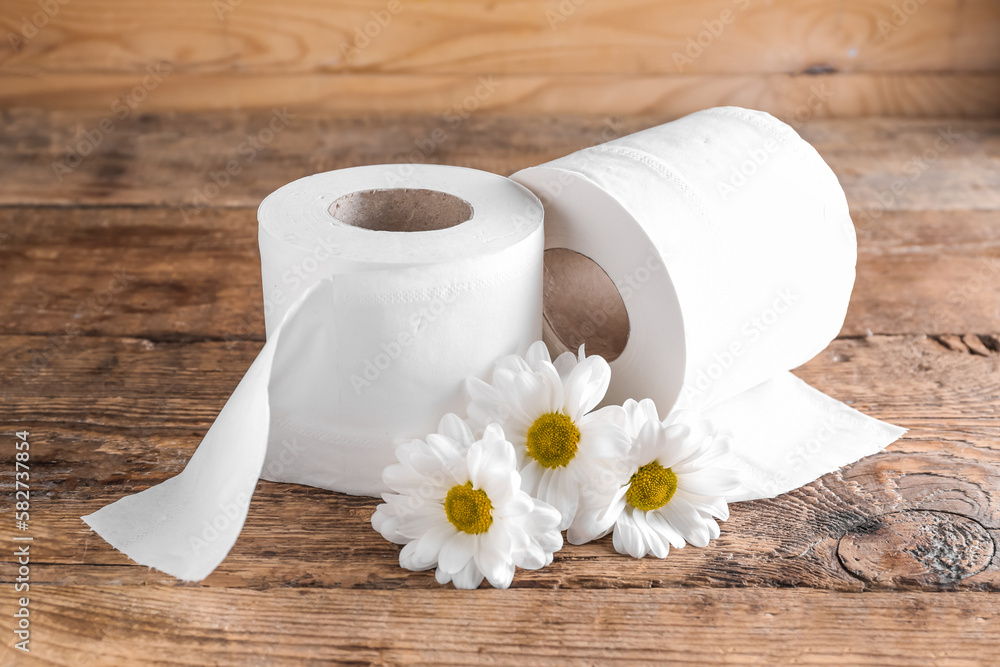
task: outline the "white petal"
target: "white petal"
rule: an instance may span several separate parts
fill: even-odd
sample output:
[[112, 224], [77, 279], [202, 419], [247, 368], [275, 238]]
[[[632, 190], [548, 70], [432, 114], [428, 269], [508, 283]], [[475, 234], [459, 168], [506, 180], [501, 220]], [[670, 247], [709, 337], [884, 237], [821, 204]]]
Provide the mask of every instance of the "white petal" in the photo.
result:
[[475, 561], [477, 566], [494, 588], [507, 588], [510, 584], [513, 574], [513, 561], [511, 557], [511, 540], [504, 527], [495, 522], [485, 534], [479, 536], [479, 548], [475, 555]]
[[694, 546], [701, 547], [707, 546], [710, 540], [710, 530], [702, 516], [692, 505], [682, 498], [675, 496], [669, 503], [659, 510], [663, 516], [681, 535], [686, 541]]
[[497, 401], [492, 401], [474, 400], [468, 404], [466, 409], [470, 420], [480, 432], [490, 423], [497, 423], [506, 427], [509, 420], [511, 410], [503, 400]]
[[628, 483], [621, 486], [612, 498], [607, 508], [597, 519], [599, 530], [605, 531], [616, 522], [626, 506], [625, 497], [631, 485], [632, 484]]
[[610, 382], [611, 374], [610, 365], [602, 358], [596, 355], [587, 358], [578, 364], [572, 371], [564, 383], [564, 410], [575, 422], [599, 404], [604, 397]]
[[440, 460], [435, 456], [423, 441], [415, 439], [408, 442], [398, 444], [395, 448], [395, 455], [400, 464], [406, 466], [419, 472], [426, 473], [431, 472], [439, 468]]
[[493, 384], [500, 392], [502, 401], [512, 405], [512, 408], [518, 401], [518, 391], [516, 385], [517, 379], [523, 375], [534, 376], [534, 372], [529, 370], [521, 372], [517, 372], [507, 369], [498, 369], [495, 374]]
[[581, 437], [579, 445], [580, 451], [589, 457], [608, 459], [618, 459], [626, 456], [632, 444], [632, 440], [623, 428], [607, 417], [613, 413], [606, 413], [602, 416], [594, 416], [605, 412], [603, 410], [587, 415], [578, 422]]
[[494, 507], [494, 517], [520, 517], [532, 511], [534, 507], [534, 502], [530, 495], [522, 490], [517, 490], [507, 501]]
[[441, 568], [437, 568], [435, 572], [435, 578], [438, 583], [442, 585], [445, 585], [451, 582], [452, 579], [452, 575], [443, 571]]
[[577, 357], [572, 352], [566, 351], [561, 354], [552, 362], [554, 367], [557, 371], [564, 384], [578, 363]]
[[450, 438], [466, 449], [473, 444], [474, 440], [472, 431], [468, 424], [454, 413], [448, 413], [441, 418], [438, 427], [438, 433]]
[[525, 360], [530, 367], [537, 370], [542, 362], [551, 362], [551, 358], [548, 349], [543, 341], [539, 340], [532, 344], [529, 348], [525, 356]]
[[521, 482], [521, 489], [528, 493], [529, 495], [539, 497], [539, 485], [544, 473], [546, 469], [541, 466], [532, 458], [526, 457], [526, 461], [520, 470]]
[[729, 470], [716, 468], [687, 473], [678, 472], [675, 468], [678, 479], [678, 489], [682, 489], [693, 494], [713, 497], [729, 495], [739, 487], [739, 478]]
[[632, 518], [648, 552], [659, 558], [665, 558], [669, 552], [669, 546], [665, 540], [647, 522], [647, 512], [636, 509], [632, 512]]
[[538, 376], [543, 381], [547, 388], [547, 394], [543, 405], [538, 406], [545, 412], [558, 412], [562, 408], [564, 401], [564, 394], [563, 381], [555, 367], [550, 363], [542, 363], [538, 369]]
[[546, 566], [551, 562], [551, 553], [547, 553], [539, 544], [536, 540], [532, 539], [523, 547], [513, 554], [513, 563], [518, 567], [529, 570], [536, 570]]
[[672, 546], [676, 548], [683, 548], [686, 543], [683, 537], [668, 521], [664, 516], [661, 509], [647, 512], [646, 517], [647, 524]]
[[470, 561], [462, 570], [452, 575], [452, 581], [457, 589], [473, 590], [479, 587], [482, 582], [484, 577], [483, 573], [479, 570], [474, 561]]
[[538, 465], [541, 472], [538, 478], [537, 487], [534, 493], [530, 490], [525, 488], [524, 483], [524, 479], [522, 476], [522, 489], [526, 491], [537, 499], [550, 505], [554, 505], [550, 500], [550, 495], [554, 495], [556, 492], [553, 481], [554, 477], [554, 469], [545, 467]]
[[550, 404], [551, 394], [549, 386], [544, 377], [536, 373], [521, 373], [516, 376], [513, 383], [513, 387], [515, 391], [515, 396], [508, 399], [519, 407], [520, 412], [528, 416], [539, 415], [552, 411]]
[[[512, 546], [519, 551], [529, 551], [528, 556], [523, 557], [519, 556], [520, 560], [515, 560], [518, 566], [533, 569], [543, 566], [545, 562], [551, 562], [551, 555], [562, 547], [562, 537], [558, 529], [558, 524], [561, 519], [560, 513], [554, 508], [540, 501], [535, 501], [535, 507], [530, 514], [510, 520], [508, 525], [512, 539]], [[542, 563], [533, 567], [522, 565], [522, 561], [526, 562], [533, 561]]]
[[712, 449], [716, 443], [714, 426], [706, 421], [700, 421], [690, 424], [690, 429], [675, 465], [679, 465], [691, 462], [695, 462]]
[[530, 372], [532, 369], [523, 358], [516, 354], [512, 354], [501, 358], [497, 364], [494, 374], [494, 385], [497, 372], [502, 370], [516, 373], [525, 372]]
[[707, 527], [709, 528], [710, 532], [710, 539], [713, 540], [718, 538], [721, 534], [721, 530], [718, 523], [713, 519], [703, 513], [703, 518]]
[[438, 528], [444, 525], [449, 525], [444, 509], [440, 504], [428, 501], [426, 505], [418, 507], [400, 519], [397, 529], [399, 535], [412, 539], [417, 539], [430, 530]]
[[371, 519], [372, 524], [374, 529], [381, 534], [384, 539], [396, 544], [404, 544], [409, 543], [410, 539], [400, 535], [397, 529], [400, 521], [398, 517], [392, 512], [387, 510], [388, 505], [384, 504], [380, 504], [377, 508]]
[[632, 399], [628, 399], [623, 403], [622, 407], [625, 412], [625, 425], [626, 431], [632, 438], [636, 437], [644, 424], [648, 421], [646, 413], [640, 403]]
[[606, 461], [599, 459], [589, 459], [582, 457], [577, 457], [570, 465], [577, 482], [580, 510], [587, 510], [595, 509], [600, 510], [607, 508], [611, 499], [623, 483], [627, 483], [630, 468], [625, 461]]
[[453, 575], [463, 569], [473, 558], [476, 546], [476, 541], [473, 535], [461, 531], [457, 532], [442, 545], [438, 559], [438, 564], [441, 569]]
[[622, 513], [615, 525], [613, 535], [613, 544], [615, 549], [620, 553], [631, 556], [635, 558], [641, 558], [645, 556], [646, 552], [645, 546], [633, 520], [630, 510]]
[[427, 532], [418, 539], [408, 544], [407, 547], [411, 547], [410, 559], [412, 563], [419, 566], [419, 568], [409, 568], [422, 570], [429, 569], [437, 563], [440, 552], [446, 542], [458, 531], [450, 524], [446, 523], [445, 525], [432, 529]]
[[493, 385], [477, 378], [468, 378], [466, 381], [466, 389], [471, 399], [475, 401], [480, 401], [493, 402], [502, 400], [502, 395]]
[[559, 530], [564, 530], [569, 527], [575, 515], [579, 499], [579, 491], [575, 480], [570, 471], [565, 468], [547, 469], [540, 487], [540, 499], [560, 512], [561, 518], [559, 525]]
[[467, 466], [469, 479], [472, 483], [474, 488], [478, 489], [481, 488], [479, 481], [479, 475], [481, 470], [484, 466], [484, 461], [486, 457], [486, 442], [482, 440], [475, 442], [469, 449], [467, 457]]
[[423, 489], [427, 493], [432, 487], [437, 485], [432, 484], [429, 477], [416, 471], [410, 467], [399, 464], [390, 464], [383, 471], [382, 478], [384, 483], [395, 492], [403, 494], [417, 494]]
[[[584, 511], [579, 511], [572, 524], [567, 530], [567, 541], [572, 544], [579, 545], [601, 538], [609, 532], [614, 522], [609, 525], [602, 525], [599, 520], [606, 510], [601, 508]], [[623, 501], [620, 508], [624, 509]]]
[[678, 488], [677, 492], [677, 496], [685, 499], [701, 512], [725, 521], [729, 519], [730, 513], [725, 497], [717, 497], [703, 496], [687, 492], [682, 489]]
[[663, 459], [665, 453], [662, 449], [661, 444], [662, 440], [661, 435], [663, 430], [659, 422], [651, 421], [647, 421], [640, 429], [633, 442], [634, 458], [638, 466], [644, 465], [655, 459]]
[[450, 537], [442, 530], [429, 533], [416, 540], [407, 543], [400, 552], [399, 559], [401, 567], [414, 571], [421, 571], [432, 568], [436, 563], [441, 549]]

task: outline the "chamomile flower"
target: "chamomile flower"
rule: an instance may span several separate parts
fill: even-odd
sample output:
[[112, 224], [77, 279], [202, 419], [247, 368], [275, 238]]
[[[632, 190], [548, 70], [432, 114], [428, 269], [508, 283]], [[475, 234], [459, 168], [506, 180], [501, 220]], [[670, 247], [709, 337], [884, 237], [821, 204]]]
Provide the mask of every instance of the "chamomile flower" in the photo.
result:
[[436, 567], [436, 580], [442, 584], [453, 582], [456, 588], [475, 589], [486, 578], [494, 588], [507, 588], [511, 583], [515, 568], [538, 569], [552, 562], [554, 552], [562, 547], [562, 538], [558, 530], [560, 515], [553, 507], [532, 498], [521, 489], [514, 448], [506, 439], [500, 426], [495, 424], [486, 428], [482, 438], [476, 442], [468, 425], [453, 413], [442, 418], [437, 433], [396, 447], [398, 463], [387, 466], [382, 479], [396, 493], [386, 493], [372, 518], [373, 527], [388, 540], [404, 546], [399, 556], [400, 566], [418, 572]]
[[593, 410], [603, 399], [609, 385], [611, 373], [609, 364], [599, 355], [585, 356], [582, 345], [578, 356], [566, 351], [553, 362], [544, 343], [539, 340], [529, 348], [525, 357], [509, 355], [498, 362], [490, 384], [472, 377], [466, 384], [472, 400], [468, 406], [469, 420], [479, 428], [485, 428], [491, 423], [499, 423], [516, 450], [523, 489], [533, 496], [555, 507], [561, 514], [560, 530], [568, 528], [575, 517], [582, 493], [598, 480], [607, 478], [607, 469], [629, 452], [630, 440], [624, 429], [625, 410], [615, 405]]
[[648, 554], [665, 559], [671, 546], [679, 549], [687, 544], [703, 547], [721, 534], [717, 519], [726, 520], [729, 514], [726, 498], [739, 488], [737, 473], [721, 464], [729, 449], [729, 436], [717, 431], [712, 424], [689, 413], [674, 412], [661, 422], [652, 401], [647, 399], [640, 402], [629, 400], [623, 406], [627, 414], [626, 429], [634, 439], [629, 476], [615, 491], [587, 507], [568, 534], [569, 541], [577, 545], [602, 536], [613, 529], [613, 545], [618, 552], [640, 558]]

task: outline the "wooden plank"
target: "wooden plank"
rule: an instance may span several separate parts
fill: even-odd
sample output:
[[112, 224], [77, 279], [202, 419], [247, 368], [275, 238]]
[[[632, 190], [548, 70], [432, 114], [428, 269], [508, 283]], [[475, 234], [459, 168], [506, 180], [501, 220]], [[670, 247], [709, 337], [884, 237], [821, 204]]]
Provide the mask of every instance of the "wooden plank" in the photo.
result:
[[882, 210], [947, 210], [952, 211], [1000, 208], [1000, 173], [987, 156], [1000, 149], [1000, 126], [989, 120], [980, 124], [944, 119], [904, 122], [888, 118], [854, 123], [840, 118], [792, 123], [802, 136], [816, 148], [838, 176], [846, 192], [858, 226], [870, 226]]
[[331, 114], [350, 115], [401, 113], [461, 114], [469, 112], [536, 114], [655, 115], [670, 119], [712, 106], [733, 105], [765, 110], [782, 118], [891, 116], [996, 118], [1000, 111], [1000, 73], [851, 72], [836, 75], [758, 74], [696, 74], [686, 75], [602, 74], [325, 74], [197, 74], [179, 70], [155, 83], [142, 74], [98, 74], [82, 77], [72, 73], [48, 73], [43, 76], [0, 75], [0, 107], [71, 108], [124, 112], [126, 107], [151, 112], [273, 108], [277, 101], [297, 109], [315, 108]]
[[[613, 554], [609, 539], [561, 551], [554, 565], [539, 572], [519, 572], [514, 586], [565, 588], [723, 586], [806, 587], [848, 591], [871, 589], [997, 590], [1000, 586], [1000, 560], [992, 543], [1000, 534], [1000, 453], [994, 445], [1000, 436], [1000, 345], [994, 337], [979, 345], [985, 355], [955, 340], [944, 342], [920, 336], [839, 340], [796, 373], [806, 381], [867, 413], [912, 429], [885, 454], [871, 457], [776, 499], [734, 505], [721, 539], [710, 548], [676, 550], [666, 561], [626, 559]], [[3, 385], [4, 419], [0, 432], [28, 429], [32, 434], [35, 501], [32, 517], [38, 566], [33, 570], [33, 581], [43, 583], [175, 585], [168, 576], [136, 566], [89, 531], [78, 516], [171, 476], [182, 469], [260, 345], [255, 343], [159, 343], [119, 338], [79, 337], [35, 375], [7, 378]], [[437, 588], [430, 574], [403, 571], [396, 563], [398, 548], [382, 540], [367, 523], [377, 501], [298, 486], [260, 482], [248, 520], [232, 553], [207, 581], [208, 585], [261, 588], [280, 584], [340, 588]], [[38, 337], [2, 336], [4, 366], [13, 369]], [[890, 537], [908, 526], [925, 538], [901, 544], [867, 541], [880, 528]]]
[[[544, 665], [641, 664], [730, 665], [812, 664], [817, 665], [984, 665], [998, 648], [998, 601], [987, 593], [835, 594], [789, 590], [505, 591], [397, 591], [282, 589], [262, 592], [206, 588], [44, 586], [33, 595], [32, 656], [20, 656], [19, 664], [75, 665], [96, 662], [106, 665], [164, 664], [271, 665], [322, 662], [326, 664]], [[12, 596], [3, 597], [0, 613], [12, 614]], [[14, 649], [4, 646], [5, 659]]]
[[[143, 0], [121, 3], [110, 0], [54, 1], [52, 15], [33, 36], [0, 53], [0, 71], [17, 75], [76, 73], [90, 88], [105, 73], [142, 73], [147, 63], [166, 58], [189, 73], [254, 74], [344, 73], [355, 72], [425, 74], [485, 73], [505, 74], [678, 73], [794, 73], [817, 67], [837, 71], [971, 72], [1000, 70], [1000, 51], [995, 38], [1000, 22], [1000, 8], [989, 0], [939, 0], [902, 5], [894, 0], [831, 2], [827, 0], [778, 0], [764, 4], [743, 0], [590, 0], [583, 2], [488, 0], [352, 0], [334, 4], [308, 0], [281, 2], [262, 0], [178, 1], [169, 5]], [[33, 33], [29, 21], [41, 8], [32, 0], [9, 0], [0, 11], [2, 33]]]
[[[4, 416], [12, 424], [33, 420], [40, 424], [71, 424], [93, 428], [130, 428], [139, 423], [155, 429], [180, 429], [192, 435], [208, 428], [262, 345], [257, 341], [199, 341], [155, 342], [145, 339], [91, 336], [64, 337], [62, 348], [48, 347], [54, 343], [42, 336], [0, 336], [0, 358], [4, 359], [5, 382], [0, 390], [5, 402]], [[884, 335], [836, 340], [829, 348], [795, 372], [812, 385], [875, 416], [906, 425], [941, 426], [978, 423], [985, 429], [1000, 413], [1000, 346], [995, 335], [970, 336], [967, 343], [957, 337], [898, 336]], [[984, 447], [990, 443], [971, 432], [967, 436]], [[926, 396], [926, 404], [913, 396]]]
[[[40, 112], [29, 109], [0, 111], [0, 152], [12, 166], [0, 183], [0, 205], [156, 205], [198, 207], [256, 207], [269, 192], [294, 179], [321, 171], [364, 164], [428, 162], [467, 166], [506, 175], [604, 141], [665, 122], [664, 116], [623, 117], [611, 116], [482, 116], [473, 114], [459, 122], [437, 115], [334, 118], [289, 107], [290, 123], [257, 150], [247, 139], [257, 140], [274, 117], [270, 111], [191, 114], [152, 114], [136, 112], [121, 120], [108, 111]], [[994, 155], [1000, 152], [1000, 122], [993, 120], [810, 119], [802, 121], [788, 117], [794, 128], [815, 145], [840, 178], [860, 225], [875, 220], [881, 210], [1000, 209], [1000, 175], [994, 166]], [[212, 174], [221, 172], [235, 159], [240, 172], [215, 194]], [[935, 146], [942, 133], [954, 140], [943, 151]], [[113, 131], [100, 131], [103, 118], [112, 118]]]
[[[984, 664], [996, 652], [1000, 558], [1000, 326], [997, 271], [1000, 248], [995, 159], [1000, 139], [998, 122], [808, 120], [796, 127], [819, 148], [845, 184], [859, 230], [859, 281], [843, 337], [796, 373], [812, 385], [868, 413], [911, 429], [885, 453], [863, 460], [776, 499], [737, 504], [721, 538], [709, 548], [674, 550], [665, 562], [614, 555], [608, 539], [562, 550], [550, 568], [517, 574], [513, 590], [464, 593], [438, 587], [432, 575], [399, 569], [398, 550], [371, 530], [368, 521], [377, 501], [291, 485], [260, 482], [243, 532], [228, 559], [204, 583], [189, 585], [132, 563], [87, 529], [78, 516], [181, 470], [262, 343], [259, 313], [254, 207], [264, 193], [296, 176], [337, 166], [382, 161], [443, 123], [440, 116], [362, 120], [303, 116], [254, 159], [206, 211], [185, 217], [176, 207], [234, 154], [239, 141], [268, 122], [269, 114], [134, 114], [62, 184], [41, 178], [65, 137], [94, 128], [104, 113], [2, 111], [0, 151], [8, 168], [0, 185], [0, 265], [5, 269], [0, 336], [0, 435], [26, 427], [33, 436], [32, 654], [16, 664], [301, 664], [305, 663], [564, 664], [675, 662], [683, 664]], [[472, 117], [430, 157], [505, 173], [599, 140], [607, 125], [637, 129], [653, 119]], [[902, 177], [949, 124], [962, 135], [875, 215], [881, 192]], [[11, 585], [16, 566], [10, 554], [0, 556], [0, 582]], [[9, 638], [0, 651], [4, 664], [17, 658]], [[13, 614], [15, 599], [0, 598], [0, 615]], [[0, 490], [10, 495], [10, 477], [0, 477]]]
[[[0, 333], [37, 335], [42, 357], [69, 343], [57, 337], [88, 335], [123, 335], [157, 340], [236, 339], [263, 341], [263, 317], [256, 218], [254, 209], [211, 209], [188, 218], [173, 208], [64, 208], [0, 207], [0, 256], [11, 280], [0, 294]], [[1000, 211], [890, 211], [866, 224], [858, 215], [860, 246], [857, 283], [842, 335], [853, 336], [875, 333], [992, 333], [1000, 330]]]

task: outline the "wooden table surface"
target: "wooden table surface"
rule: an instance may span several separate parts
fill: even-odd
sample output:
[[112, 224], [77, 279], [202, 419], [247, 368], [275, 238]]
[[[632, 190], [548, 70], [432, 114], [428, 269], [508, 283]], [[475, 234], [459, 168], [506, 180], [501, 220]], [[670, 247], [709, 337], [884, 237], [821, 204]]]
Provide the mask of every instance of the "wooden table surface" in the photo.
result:
[[[736, 504], [719, 540], [707, 548], [674, 550], [666, 561], [618, 557], [608, 539], [558, 552], [553, 565], [537, 572], [518, 571], [511, 590], [463, 592], [437, 586], [432, 575], [399, 569], [396, 548], [368, 525], [376, 501], [305, 487], [260, 481], [242, 534], [229, 556], [206, 581], [188, 585], [131, 562], [90, 531], [78, 517], [180, 472], [264, 341], [255, 207], [270, 190], [307, 174], [347, 166], [405, 160], [465, 165], [504, 174], [660, 121], [655, 118], [469, 117], [456, 129], [438, 117], [329, 118], [301, 113], [252, 155], [243, 142], [269, 124], [272, 113], [137, 114], [102, 131], [103, 112], [40, 112], [26, 109], [0, 112], [0, 435], [3, 453], [2, 664], [455, 664], [625, 664], [666, 661], [695, 664], [992, 664], [1000, 644], [1000, 561], [995, 544], [1000, 535], [1000, 120], [812, 120], [795, 126], [831, 164], [847, 192], [859, 233], [858, 280], [842, 335], [795, 374], [866, 413], [911, 430], [887, 450], [776, 499]], [[13, 515], [14, 431], [31, 432], [31, 654], [15, 652], [10, 628], [16, 603]], [[210, 185], [232, 159], [242, 173], [217, 190]]]

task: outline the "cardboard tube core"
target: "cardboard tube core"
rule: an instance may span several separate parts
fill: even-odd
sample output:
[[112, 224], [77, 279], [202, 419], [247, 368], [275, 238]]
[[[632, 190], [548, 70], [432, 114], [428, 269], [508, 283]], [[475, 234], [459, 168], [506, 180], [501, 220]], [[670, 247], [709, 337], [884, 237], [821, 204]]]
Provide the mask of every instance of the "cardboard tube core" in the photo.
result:
[[336, 219], [346, 224], [361, 228], [378, 231], [403, 232], [432, 231], [453, 227], [469, 220], [473, 215], [473, 208], [468, 202], [456, 196], [444, 192], [426, 189], [379, 189], [354, 192], [340, 197], [330, 205], [329, 212]]
[[628, 314], [623, 300], [613, 281], [598, 264], [588, 257], [567, 248], [551, 248], [544, 252], [543, 315], [550, 329], [569, 350], [576, 351], [583, 343], [587, 354], [598, 354], [610, 362], [618, 358], [625, 349], [630, 330]]

